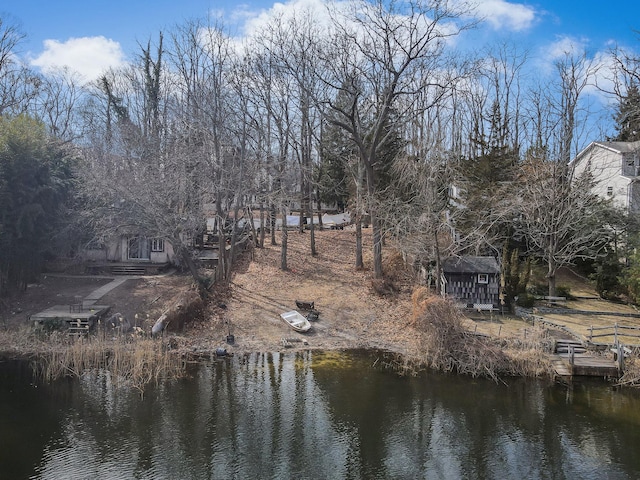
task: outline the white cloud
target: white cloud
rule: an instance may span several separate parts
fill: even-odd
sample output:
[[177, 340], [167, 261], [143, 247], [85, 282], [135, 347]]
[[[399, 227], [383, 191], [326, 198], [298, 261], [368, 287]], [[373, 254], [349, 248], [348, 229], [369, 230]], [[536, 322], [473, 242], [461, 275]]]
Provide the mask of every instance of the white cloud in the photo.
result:
[[563, 58], [568, 55], [578, 55], [582, 53], [586, 50], [588, 44], [588, 40], [584, 38], [580, 39], [564, 36], [565, 37], [560, 37], [554, 42], [545, 48], [547, 58], [554, 61]]
[[[597, 51], [589, 53], [589, 40], [585, 38], [578, 38], [566, 36], [561, 36], [551, 43], [541, 48], [539, 58], [535, 65], [537, 72], [551, 78], [557, 75], [557, 64], [568, 59], [577, 59], [585, 55], [585, 64], [578, 70], [580, 74], [587, 77], [587, 81], [582, 92], [583, 96], [587, 95], [604, 105], [610, 104], [612, 99], [610, 92], [614, 90], [614, 82], [613, 73], [615, 69], [615, 64], [611, 52], [607, 49]], [[580, 81], [585, 79], [580, 77]]]
[[[235, 18], [244, 20], [244, 29], [243, 33], [245, 37], [251, 37], [261, 32], [265, 26], [277, 18], [285, 22], [301, 14], [312, 14], [316, 24], [325, 25], [329, 24], [329, 16], [327, 8], [327, 3], [323, 0], [290, 0], [285, 3], [276, 2], [267, 10], [263, 10], [258, 12], [249, 10], [246, 6], [240, 6], [234, 13]], [[341, 2], [335, 2], [334, 5], [340, 5]]]
[[503, 0], [480, 0], [476, 6], [476, 11], [490, 26], [496, 30], [501, 30], [505, 29], [513, 31], [522, 31], [531, 28], [537, 19], [537, 17], [535, 9], [526, 5], [507, 2]]
[[540, 47], [538, 57], [535, 61], [536, 70], [543, 75], [553, 75], [556, 71], [556, 66], [557, 62], [562, 60], [567, 57], [581, 56], [586, 51], [588, 44], [588, 39], [581, 39], [565, 36], [559, 36], [555, 41]]
[[82, 76], [85, 80], [90, 81], [96, 79], [106, 70], [111, 67], [117, 68], [125, 64], [125, 56], [118, 42], [101, 36], [93, 37], [71, 38], [64, 42], [56, 40], [44, 40], [44, 51], [30, 62], [33, 66], [40, 68], [44, 72], [50, 71], [66, 67]]

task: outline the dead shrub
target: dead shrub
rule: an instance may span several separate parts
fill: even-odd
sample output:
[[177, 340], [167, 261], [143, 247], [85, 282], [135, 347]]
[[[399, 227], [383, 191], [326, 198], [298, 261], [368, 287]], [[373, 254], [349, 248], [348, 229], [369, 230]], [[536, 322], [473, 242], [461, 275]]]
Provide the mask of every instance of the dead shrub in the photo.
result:
[[632, 357], [625, 360], [625, 366], [623, 375], [618, 379], [618, 385], [623, 386], [640, 387], [640, 362], [637, 357]]
[[411, 324], [415, 325], [419, 317], [421, 317], [425, 312], [429, 305], [438, 301], [442, 298], [432, 293], [428, 288], [422, 286], [415, 288], [412, 294], [412, 320]]
[[184, 330], [185, 326], [191, 322], [199, 320], [203, 317], [206, 305], [201, 296], [194, 290], [190, 290], [190, 291], [182, 295], [180, 299], [172, 309], [167, 313], [167, 331], [180, 331]]
[[551, 371], [550, 363], [545, 355], [542, 341], [530, 334], [525, 346], [521, 341], [504, 338], [498, 339], [486, 336], [476, 335], [466, 329], [462, 312], [450, 300], [430, 294], [418, 288], [413, 294], [414, 310], [414, 325], [420, 336], [420, 354], [424, 364], [431, 368], [446, 372], [453, 372], [478, 377], [488, 377], [496, 381], [502, 376], [539, 376], [547, 374]]
[[409, 271], [403, 257], [402, 253], [394, 249], [389, 249], [388, 253], [383, 258], [382, 267], [383, 265], [383, 270], [388, 278], [395, 283], [403, 283], [410, 279]]
[[371, 280], [371, 288], [375, 294], [381, 297], [391, 297], [397, 295], [400, 291], [399, 287], [389, 278], [385, 277], [380, 279], [375, 279], [375, 278]]

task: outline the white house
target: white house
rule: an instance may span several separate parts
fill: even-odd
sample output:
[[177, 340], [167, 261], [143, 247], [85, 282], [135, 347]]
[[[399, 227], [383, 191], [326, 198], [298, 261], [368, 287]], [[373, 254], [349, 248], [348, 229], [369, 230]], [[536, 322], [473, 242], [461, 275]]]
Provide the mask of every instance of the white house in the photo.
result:
[[164, 268], [174, 261], [175, 257], [172, 245], [168, 242], [159, 238], [149, 238], [132, 234], [124, 235], [114, 236], [103, 244], [90, 246], [84, 250], [82, 256], [90, 270], [107, 270], [119, 274], [126, 273], [139, 274], [156, 272]]
[[603, 198], [611, 199], [615, 206], [625, 209], [628, 213], [640, 211], [640, 141], [632, 142], [593, 142], [578, 154], [571, 162], [574, 168], [574, 175], [580, 175], [586, 171], [590, 171], [596, 183], [592, 192]]

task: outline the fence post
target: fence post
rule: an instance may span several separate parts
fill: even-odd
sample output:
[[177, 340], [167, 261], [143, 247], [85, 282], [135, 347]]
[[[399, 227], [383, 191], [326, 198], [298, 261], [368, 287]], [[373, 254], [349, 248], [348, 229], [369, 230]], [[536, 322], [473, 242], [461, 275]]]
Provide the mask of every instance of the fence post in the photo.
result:
[[618, 364], [618, 368], [621, 373], [623, 372], [624, 364], [624, 354], [623, 347], [617, 339], [616, 341], [617, 358]]
[[571, 373], [573, 376], [574, 366], [574, 347], [571, 343], [569, 346], [569, 358], [571, 369]]

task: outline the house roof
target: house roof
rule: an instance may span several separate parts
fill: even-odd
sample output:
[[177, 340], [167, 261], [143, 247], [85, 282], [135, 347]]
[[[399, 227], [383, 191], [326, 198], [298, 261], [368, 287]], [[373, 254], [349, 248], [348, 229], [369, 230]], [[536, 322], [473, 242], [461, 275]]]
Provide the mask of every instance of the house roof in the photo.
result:
[[500, 271], [499, 266], [495, 258], [490, 256], [464, 256], [460, 257], [449, 257], [443, 260], [443, 264], [442, 268], [445, 273], [491, 273], [496, 274]]
[[622, 154], [635, 152], [640, 150], [640, 141], [633, 142], [611, 141], [596, 141], [592, 142], [572, 159], [571, 163], [578, 162], [582, 156], [583, 156], [589, 151], [597, 147], [603, 148], [613, 152]]
[[629, 153], [634, 152], [640, 148], [640, 141], [632, 142], [611, 141], [609, 142], [593, 142], [596, 144], [604, 147], [622, 153]]

